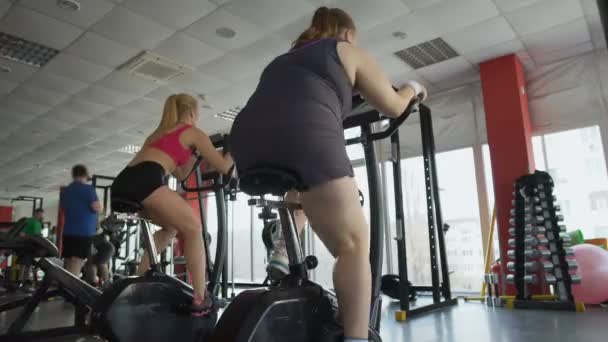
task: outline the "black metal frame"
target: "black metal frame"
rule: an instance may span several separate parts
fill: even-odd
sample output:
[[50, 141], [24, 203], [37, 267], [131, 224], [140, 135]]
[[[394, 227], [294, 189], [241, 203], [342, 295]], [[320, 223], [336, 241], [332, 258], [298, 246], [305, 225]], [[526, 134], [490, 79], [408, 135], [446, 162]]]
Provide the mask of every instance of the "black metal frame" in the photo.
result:
[[[22, 310], [9, 326], [5, 334], [0, 336], [0, 340], [15, 341], [29, 341], [46, 338], [50, 338], [76, 334], [91, 334], [95, 331], [87, 322], [87, 318], [91, 312], [92, 304], [100, 292], [91, 290], [72, 289], [73, 293], [60, 283], [58, 289], [50, 289], [57, 279], [55, 276], [57, 272], [68, 273], [52, 262], [43, 258], [39, 261], [37, 266], [45, 271], [44, 279], [39, 287], [23, 305]], [[72, 326], [53, 328], [35, 331], [22, 331], [40, 303], [54, 297], [61, 297], [74, 306], [75, 310], [74, 324]], [[68, 274], [72, 281], [76, 281], [80, 282], [80, 280]], [[90, 286], [85, 283], [86, 287]]]
[[35, 196], [18, 196], [18, 197], [11, 199], [11, 203], [14, 202], [21, 201], [32, 202], [32, 216], [34, 215], [36, 210], [38, 209], [42, 209], [43, 207], [44, 199], [43, 197]]
[[[391, 162], [393, 169], [395, 203], [396, 211], [396, 237], [398, 256], [399, 284], [399, 302], [401, 311], [405, 311], [408, 318], [423, 313], [458, 304], [457, 298], [452, 298], [445, 242], [437, 173], [435, 155], [435, 146], [432, 123], [431, 112], [427, 106], [420, 104], [419, 111], [425, 179], [425, 186], [427, 203], [428, 227], [430, 250], [431, 277], [432, 281], [431, 286], [410, 286], [407, 268], [406, 236], [401, 173], [401, 159], [399, 133], [395, 132], [391, 137]], [[409, 294], [413, 292], [432, 292], [433, 304], [411, 308]], [[439, 248], [439, 255], [436, 254]]]
[[[228, 275], [226, 258], [227, 258], [228, 243], [227, 234], [228, 229], [227, 224], [226, 185], [222, 175], [214, 171], [202, 173], [200, 169], [201, 158], [199, 157], [192, 170], [181, 183], [181, 187], [184, 191], [197, 193], [199, 205], [199, 212], [201, 219], [203, 240], [205, 245], [206, 261], [207, 264], [208, 290], [216, 296], [221, 292], [222, 298], [228, 298]], [[206, 192], [214, 192], [216, 204], [218, 228], [216, 247], [216, 253], [213, 262], [209, 256], [209, 243], [207, 235], [208, 228], [205, 219], [204, 200]], [[227, 148], [227, 135], [217, 134], [209, 137], [216, 148]], [[192, 188], [187, 185], [186, 181], [193, 172], [195, 173], [196, 187]]]

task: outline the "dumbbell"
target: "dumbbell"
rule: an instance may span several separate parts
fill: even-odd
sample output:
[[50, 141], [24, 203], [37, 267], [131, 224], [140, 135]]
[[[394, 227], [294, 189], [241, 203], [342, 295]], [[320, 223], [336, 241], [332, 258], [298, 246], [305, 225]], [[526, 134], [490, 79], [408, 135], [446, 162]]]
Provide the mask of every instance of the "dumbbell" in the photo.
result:
[[[537, 262], [531, 262], [529, 261], [524, 263], [524, 269], [527, 271], [533, 272], [537, 270]], [[507, 264], [507, 268], [510, 272], [514, 272], [516, 267], [516, 266], [515, 262], [508, 262]]]
[[[536, 227], [528, 223], [524, 229], [524, 233], [527, 235], [533, 235], [544, 234], [546, 233], [546, 229], [542, 226], [538, 226]], [[512, 227], [508, 229], [510, 236], [515, 236], [516, 234], [516, 228]]]
[[580, 284], [581, 282], [581, 277], [579, 275], [575, 274], [571, 275], [570, 276], [572, 285], [573, 284]]
[[[535, 275], [525, 275], [524, 278], [524, 282], [527, 284], [535, 284], [537, 281], [537, 276]], [[514, 284], [515, 282], [515, 275], [511, 274], [509, 274], [506, 279], [509, 284]]]
[[568, 268], [570, 270], [574, 270], [578, 269], [578, 264], [576, 260], [567, 260]]
[[555, 267], [553, 263], [548, 261], [544, 261], [542, 264], [545, 271], [546, 272], [551, 272], [553, 271]]
[[[550, 257], [552, 253], [548, 250], [530, 249], [524, 251], [524, 256], [528, 259], [536, 259], [540, 257]], [[507, 254], [510, 259], [515, 259], [515, 254], [516, 254], [514, 250], [508, 250]]]
[[[529, 236], [524, 239], [524, 245], [528, 247], [534, 247], [538, 245], [538, 240], [534, 237]], [[515, 247], [516, 245], [516, 240], [514, 239], [510, 239], [509, 238], [508, 243], [510, 247]]]

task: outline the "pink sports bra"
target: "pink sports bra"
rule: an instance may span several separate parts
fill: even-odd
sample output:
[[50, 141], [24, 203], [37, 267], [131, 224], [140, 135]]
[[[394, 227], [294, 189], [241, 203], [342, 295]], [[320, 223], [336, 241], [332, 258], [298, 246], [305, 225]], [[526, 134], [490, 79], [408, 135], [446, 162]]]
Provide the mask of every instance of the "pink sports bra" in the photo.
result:
[[160, 150], [164, 152], [172, 158], [175, 163], [177, 167], [184, 165], [188, 162], [190, 157], [192, 153], [191, 149], [184, 147], [180, 141], [179, 138], [182, 132], [191, 127], [191, 125], [185, 125], [177, 129], [162, 136], [154, 141], [150, 143], [149, 147], [152, 147]]

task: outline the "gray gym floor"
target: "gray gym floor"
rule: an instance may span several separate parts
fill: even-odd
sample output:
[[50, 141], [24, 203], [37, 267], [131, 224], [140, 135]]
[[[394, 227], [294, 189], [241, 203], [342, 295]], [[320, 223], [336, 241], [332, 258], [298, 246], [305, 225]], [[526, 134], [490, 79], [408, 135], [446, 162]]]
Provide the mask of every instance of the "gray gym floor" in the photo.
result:
[[[585, 313], [578, 313], [547, 311], [540, 311], [492, 309], [477, 303], [466, 303], [462, 301], [458, 306], [413, 318], [406, 323], [396, 323], [393, 317], [397, 305], [388, 303], [383, 308], [382, 335], [384, 341], [449, 342], [495, 341], [500, 342], [514, 341], [523, 342], [568, 341], [603, 342], [608, 340], [608, 311], [593, 307]], [[27, 329], [36, 329], [54, 327], [67, 324], [72, 321], [73, 311], [70, 305], [57, 300], [45, 304], [36, 312]], [[0, 314], [0, 330], [4, 330], [15, 314], [15, 310]], [[51, 341], [99, 341], [93, 338], [65, 337]]]

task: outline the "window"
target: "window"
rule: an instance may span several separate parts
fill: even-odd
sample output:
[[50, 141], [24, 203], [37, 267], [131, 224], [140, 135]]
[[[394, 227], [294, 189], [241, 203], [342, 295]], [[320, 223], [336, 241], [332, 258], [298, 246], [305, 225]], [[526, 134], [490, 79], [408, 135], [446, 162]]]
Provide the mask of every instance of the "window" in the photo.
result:
[[[458, 150], [437, 154], [436, 158], [442, 210], [444, 223], [450, 224], [450, 228], [446, 235], [446, 251], [453, 291], [476, 291], [480, 289], [483, 272], [483, 258], [478, 256], [483, 254], [477, 195], [472, 148]], [[408, 274], [414, 285], [431, 285], [429, 239], [423, 162], [422, 157], [406, 158], [401, 161], [405, 219]], [[387, 167], [387, 185], [389, 201], [387, 207], [389, 221], [392, 233], [396, 229], [392, 171], [392, 167]], [[392, 243], [391, 247], [393, 258], [393, 269], [397, 270], [398, 261], [396, 243]]]
[[[598, 238], [608, 236], [603, 228], [608, 220], [608, 197], [604, 193], [608, 192], [608, 179], [605, 160], [600, 131], [598, 126], [594, 126], [532, 137], [536, 170], [548, 170], [554, 179], [556, 200], [561, 204], [566, 226], [569, 230], [582, 229], [585, 238]], [[489, 151], [486, 144], [483, 148], [485, 171], [491, 207], [493, 207], [494, 199]]]

